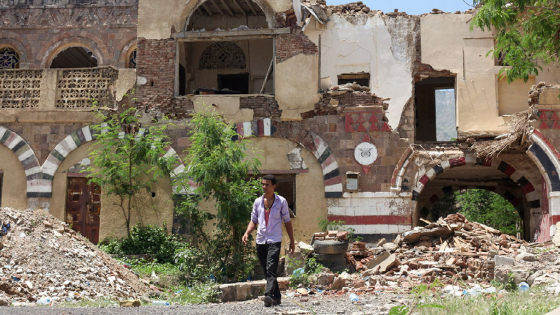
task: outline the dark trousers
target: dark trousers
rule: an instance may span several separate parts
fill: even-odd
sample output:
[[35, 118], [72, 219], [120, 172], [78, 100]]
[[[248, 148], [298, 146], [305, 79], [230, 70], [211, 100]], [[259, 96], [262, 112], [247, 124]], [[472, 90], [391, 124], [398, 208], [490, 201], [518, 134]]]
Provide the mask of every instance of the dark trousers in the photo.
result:
[[257, 255], [267, 280], [267, 283], [265, 292], [265, 296], [269, 296], [275, 300], [280, 301], [281, 295], [277, 280], [277, 272], [279, 261], [281, 245], [281, 241], [277, 243], [263, 244], [257, 244]]

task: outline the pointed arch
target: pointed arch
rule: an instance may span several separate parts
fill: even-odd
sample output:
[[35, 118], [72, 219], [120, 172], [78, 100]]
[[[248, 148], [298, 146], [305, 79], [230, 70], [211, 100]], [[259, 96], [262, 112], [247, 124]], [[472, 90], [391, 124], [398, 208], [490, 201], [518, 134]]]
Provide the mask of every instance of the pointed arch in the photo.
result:
[[333, 151], [325, 141], [318, 135], [302, 128], [289, 122], [273, 122], [270, 118], [267, 118], [235, 124], [239, 137], [247, 137], [251, 136], [264, 137], [276, 137], [285, 138], [299, 144], [307, 149], [314, 154], [322, 167], [326, 198], [341, 198], [343, 195], [342, 177], [335, 157]]

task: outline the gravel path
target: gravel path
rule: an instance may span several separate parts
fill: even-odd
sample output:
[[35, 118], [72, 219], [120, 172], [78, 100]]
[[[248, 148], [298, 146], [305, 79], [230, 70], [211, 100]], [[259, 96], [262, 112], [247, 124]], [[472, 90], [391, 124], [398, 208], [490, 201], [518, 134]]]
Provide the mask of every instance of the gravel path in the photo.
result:
[[120, 308], [116, 307], [96, 308], [40, 307], [0, 307], [0, 314], [20, 315], [24, 314], [43, 315], [59, 314], [70, 315], [105, 314], [144, 314], [148, 315], [171, 314], [195, 314], [199, 315], [214, 314], [242, 315], [263, 314], [323, 314], [327, 315], [342, 314], [356, 315], [369, 314], [388, 314], [389, 309], [393, 306], [404, 304], [405, 300], [396, 294], [366, 295], [361, 296], [358, 304], [351, 304], [347, 294], [339, 297], [319, 295], [307, 298], [284, 298], [280, 306], [265, 308], [260, 300], [241, 302], [214, 304], [179, 306], [145, 306], [137, 308]]

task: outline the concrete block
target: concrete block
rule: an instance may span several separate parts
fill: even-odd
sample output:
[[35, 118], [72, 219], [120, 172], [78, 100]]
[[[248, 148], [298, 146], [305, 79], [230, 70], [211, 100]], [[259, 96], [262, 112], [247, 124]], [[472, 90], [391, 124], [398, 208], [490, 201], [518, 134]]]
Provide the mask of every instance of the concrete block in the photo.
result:
[[513, 266], [514, 264], [514, 259], [509, 257], [497, 255], [494, 258], [496, 263], [494, 264], [498, 267], [503, 266]]
[[386, 272], [392, 268], [396, 267], [400, 265], [400, 260], [393, 254], [392, 254], [380, 264], [380, 273], [382, 273], [382, 274]]
[[375, 258], [367, 263], [366, 266], [369, 269], [371, 269], [378, 265], [390, 256], [391, 254], [387, 252], [383, 252], [378, 255], [375, 256]]
[[345, 285], [346, 284], [346, 280], [340, 277], [336, 277], [333, 281], [332, 285], [330, 289], [331, 290], [338, 290], [342, 289]]
[[500, 282], [505, 283], [509, 282], [509, 274], [513, 274], [513, 281], [517, 284], [522, 282], [526, 282], [532, 273], [531, 269], [526, 268], [522, 268], [516, 267], [517, 268], [503, 267], [495, 267], [495, 280]]

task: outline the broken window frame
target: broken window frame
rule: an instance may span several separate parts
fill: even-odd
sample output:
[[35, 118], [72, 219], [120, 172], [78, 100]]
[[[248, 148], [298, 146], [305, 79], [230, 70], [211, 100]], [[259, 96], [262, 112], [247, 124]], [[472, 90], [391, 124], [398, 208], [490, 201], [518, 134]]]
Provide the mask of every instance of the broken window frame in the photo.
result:
[[[457, 80], [456, 76], [440, 76], [436, 77], [429, 77], [415, 83], [415, 91], [414, 95], [415, 111], [414, 123], [415, 129], [415, 142], [430, 143], [451, 143], [456, 142], [452, 140], [446, 141], [437, 141], [437, 132], [436, 91], [441, 90], [454, 90], [455, 116], [455, 128], [457, 129], [458, 125], [457, 124]], [[427, 89], [431, 89], [433, 93], [433, 109], [434, 113], [433, 118], [435, 126], [435, 132], [433, 140], [420, 139], [418, 136], [418, 132], [425, 123], [419, 124], [425, 119], [419, 118], [419, 111], [420, 111], [418, 98], [419, 86], [428, 85]], [[438, 80], [443, 81], [447, 80], [451, 81], [452, 78], [454, 85], [441, 83], [442, 84], [435, 83], [430, 85], [427, 81], [434, 80]], [[422, 109], [426, 110], [426, 105]]]
[[[227, 41], [234, 42], [257, 40], [268, 39], [272, 39], [272, 59], [267, 74], [264, 78], [261, 76], [254, 76], [249, 72], [249, 87], [255, 79], [263, 79], [263, 84], [259, 92], [254, 90], [252, 94], [264, 94], [264, 88], [270, 80], [272, 83], [272, 89], [271, 94], [275, 95], [275, 71], [274, 66], [276, 58], [276, 36], [278, 35], [291, 33], [290, 28], [279, 28], [277, 29], [256, 29], [233, 31], [222, 31], [218, 33], [213, 31], [209, 32], [195, 32], [181, 33], [176, 36], [177, 52], [175, 70], [175, 97], [181, 97], [189, 94], [193, 91], [185, 91], [185, 95], [181, 95], [180, 91], [181, 89], [180, 74], [181, 58], [189, 58], [186, 52], [182, 57], [180, 53], [180, 45], [185, 45], [186, 43]], [[231, 95], [248, 95], [246, 94], [228, 94]], [[247, 58], [248, 65], [251, 58]]]
[[[337, 77], [337, 85], [342, 85], [348, 83], [352, 83], [356, 82], [358, 84], [362, 86], [369, 87], [371, 82], [370, 73], [363, 72], [361, 73], [349, 73], [339, 74]], [[364, 80], [368, 80], [366, 81], [364, 82]]]

